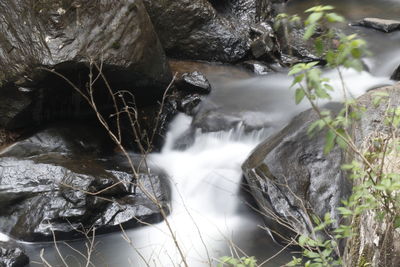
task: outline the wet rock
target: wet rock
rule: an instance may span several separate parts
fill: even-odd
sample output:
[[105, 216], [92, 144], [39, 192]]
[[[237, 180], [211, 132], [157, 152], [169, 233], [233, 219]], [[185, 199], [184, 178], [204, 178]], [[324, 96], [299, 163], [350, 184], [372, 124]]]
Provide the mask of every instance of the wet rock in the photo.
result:
[[207, 79], [204, 74], [198, 71], [196, 71], [189, 73], [185, 73], [176, 81], [176, 85], [178, 89], [184, 92], [190, 93], [205, 94], [209, 94], [211, 91], [211, 85]]
[[[146, 10], [141, 0], [105, 1], [79, 1], [77, 6], [73, 0], [62, 1], [54, 0], [32, 2], [19, 0], [15, 1], [6, 0], [0, 3], [0, 17], [3, 22], [0, 26], [0, 83], [0, 126], [9, 129], [20, 128], [62, 118], [81, 118], [92, 114], [90, 109], [81, 96], [72, 90], [71, 86], [58, 76], [42, 69], [51, 69], [59, 72], [85, 92], [89, 80], [89, 64], [96, 62], [114, 91], [126, 90], [134, 94], [137, 103], [144, 105], [156, 103], [172, 78], [166, 58]], [[101, 111], [108, 111], [113, 104], [107, 87], [101, 77], [92, 85], [95, 89], [94, 98]], [[93, 79], [97, 76], [98, 71], [94, 70]]]
[[242, 63], [242, 64], [245, 68], [249, 70], [253, 73], [257, 75], [265, 75], [272, 71], [271, 70], [268, 66], [264, 65], [262, 62], [256, 61], [246, 61]]
[[101, 145], [106, 137], [104, 133], [87, 125], [75, 125], [55, 126], [40, 132], [5, 149], [0, 155], [0, 231], [17, 239], [29, 241], [51, 240], [54, 233], [58, 239], [69, 239], [81, 236], [75, 229], [96, 227], [98, 233], [108, 232], [118, 228], [119, 223], [129, 227], [137, 226], [143, 222], [156, 222], [162, 219], [158, 205], [149, 200], [151, 196], [158, 200], [163, 208], [168, 212], [169, 190], [164, 173], [151, 167], [151, 172], [143, 168], [138, 168], [141, 158], [133, 156], [133, 161], [138, 171], [138, 177], [134, 176], [126, 158], [112, 156], [112, 149]]
[[29, 260], [28, 256], [26, 256], [23, 250], [17, 244], [13, 242], [9, 242], [5, 243], [0, 241], [0, 266], [3, 267], [21, 267], [26, 266], [29, 264]]
[[251, 51], [253, 56], [257, 59], [263, 57], [267, 58], [275, 49], [275, 40], [272, 27], [263, 21], [262, 23], [252, 26], [251, 29], [253, 35], [256, 36], [252, 42], [251, 43]]
[[397, 68], [393, 73], [390, 78], [393, 80], [400, 81], [400, 64], [398, 68], [397, 66]]
[[194, 128], [201, 129], [202, 132], [211, 132], [224, 131], [232, 129], [236, 127], [242, 123], [242, 119], [239, 117], [234, 115], [226, 114], [217, 110], [211, 110], [201, 114], [196, 114], [192, 124]]
[[255, 58], [259, 58], [263, 56], [267, 55], [273, 50], [274, 46], [274, 42], [272, 38], [268, 35], [262, 35], [262, 36], [258, 38], [251, 43], [251, 49], [252, 53]]
[[269, 16], [270, 4], [268, 0], [212, 0], [208, 1], [204, 0], [173, 0], [159, 1], [145, 0], [148, 11], [160, 39], [168, 55], [175, 58], [184, 59], [193, 59], [213, 61], [234, 62], [244, 58], [249, 52], [251, 39], [250, 32], [250, 27], [252, 23], [262, 20]]
[[371, 28], [388, 33], [393, 31], [400, 30], [400, 21], [398, 20], [393, 20], [377, 18], [365, 18], [351, 25], [356, 26], [361, 26]]
[[[340, 168], [344, 160], [345, 155], [338, 147], [334, 148], [332, 152], [326, 155], [323, 152], [326, 132], [322, 131], [311, 138], [307, 132], [310, 124], [318, 118], [317, 114], [313, 111], [307, 110], [293, 119], [291, 123], [276, 135], [267, 139], [255, 148], [242, 167], [246, 180], [262, 214], [265, 214], [264, 218], [267, 226], [285, 237], [290, 237], [293, 232], [306, 234], [311, 232], [313, 226], [309, 219], [309, 214], [313, 213], [321, 217], [330, 212], [332, 218], [339, 221], [340, 217], [336, 209], [340, 205], [340, 201], [350, 195], [351, 185], [347, 179], [345, 174]], [[334, 110], [340, 108], [336, 106]], [[283, 224], [279, 224], [280, 219]]]
[[189, 115], [193, 115], [193, 110], [199, 105], [202, 100], [201, 96], [196, 94], [190, 94], [186, 96], [181, 98], [178, 104], [178, 109], [179, 111]]
[[216, 105], [211, 101], [207, 101], [201, 103], [196, 109], [191, 126], [193, 130], [199, 130], [203, 133], [212, 132], [227, 131], [241, 127], [243, 131], [249, 132], [273, 126], [272, 122], [270, 118], [266, 118], [265, 113], [252, 111], [242, 111], [232, 112], [232, 110], [225, 110], [223, 107]]
[[303, 28], [298, 25], [283, 21], [281, 26], [278, 31], [277, 35], [280, 46], [281, 54], [281, 61], [286, 65], [292, 65], [299, 62], [319, 61], [322, 59], [316, 55], [314, 47], [313, 42], [304, 40], [303, 36], [305, 31]]

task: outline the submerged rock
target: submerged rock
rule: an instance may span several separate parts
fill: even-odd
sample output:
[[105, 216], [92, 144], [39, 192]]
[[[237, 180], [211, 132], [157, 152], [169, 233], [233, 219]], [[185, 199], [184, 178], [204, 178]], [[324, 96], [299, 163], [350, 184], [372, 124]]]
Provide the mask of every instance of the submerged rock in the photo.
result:
[[[341, 200], [349, 196], [352, 187], [340, 167], [344, 162], [344, 153], [337, 147], [327, 155], [323, 153], [326, 131], [321, 131], [311, 138], [307, 132], [310, 124], [318, 118], [316, 112], [307, 110], [293, 119], [291, 123], [276, 135], [267, 139], [255, 148], [242, 167], [246, 180], [264, 218], [267, 225], [271, 230], [277, 232], [285, 238], [290, 237], [293, 233], [310, 234], [313, 226], [309, 214], [315, 214], [322, 218], [328, 212], [334, 220], [340, 221], [340, 217], [336, 208], [340, 206]], [[334, 111], [340, 107], [333, 107]]]
[[23, 249], [13, 242], [9, 242], [5, 243], [0, 241], [0, 266], [3, 267], [20, 267], [27, 266], [29, 263], [29, 259], [24, 252]]
[[144, 0], [159, 37], [168, 55], [175, 58], [186, 59], [192, 59], [227, 62], [235, 62], [245, 57], [249, 53], [251, 39], [250, 32], [250, 27], [253, 23], [264, 19], [269, 16], [270, 8], [270, 0], [235, 0], [231, 1], [225, 0], [168, 0], [162, 1]]
[[396, 30], [400, 30], [400, 20], [393, 20], [377, 18], [365, 18], [351, 25], [356, 26], [362, 26], [375, 29], [380, 31], [387, 32], [391, 32]]
[[[55, 126], [40, 132], [11, 146], [0, 154], [0, 231], [17, 239], [29, 241], [51, 240], [54, 233], [58, 239], [69, 239], [81, 236], [76, 230], [82, 227], [86, 230], [95, 227], [97, 233], [107, 232], [119, 228], [119, 224], [123, 224], [128, 227], [137, 226], [144, 222], [153, 222], [162, 220], [160, 207], [168, 213], [169, 189], [164, 172], [140, 167], [141, 158], [133, 157], [134, 164], [138, 172], [137, 181], [125, 158], [109, 156], [110, 148], [101, 146], [107, 136], [97, 129], [84, 125], [68, 125], [66, 126]], [[151, 198], [157, 199], [159, 204], [153, 202]]]
[[[172, 78], [163, 50], [155, 32], [142, 0], [62, 1], [57, 0], [39, 1], [6, 0], [0, 2], [0, 17], [3, 22], [0, 26], [0, 115], [0, 127], [12, 129], [41, 124], [46, 121], [62, 118], [83, 118], [92, 112], [81, 96], [73, 90], [70, 85], [61, 78], [45, 70], [50, 69], [62, 74], [81, 89], [85, 91], [89, 80], [89, 65], [95, 62], [102, 71], [113, 91], [126, 90], [134, 94], [137, 104], [142, 105], [156, 103]], [[107, 87], [101, 77], [93, 85], [95, 89], [94, 98], [101, 111], [108, 111], [113, 104]], [[99, 71], [94, 70], [93, 80]]]

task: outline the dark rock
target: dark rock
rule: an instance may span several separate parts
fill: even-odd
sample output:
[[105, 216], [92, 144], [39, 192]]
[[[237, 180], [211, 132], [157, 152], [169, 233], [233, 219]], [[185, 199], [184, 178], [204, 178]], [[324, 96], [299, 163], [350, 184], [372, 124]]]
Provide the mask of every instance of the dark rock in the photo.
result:
[[228, 114], [218, 109], [209, 110], [200, 112], [196, 114], [193, 120], [192, 125], [194, 128], [199, 129], [203, 132], [209, 132], [226, 131], [235, 128], [243, 122], [243, 119], [233, 114]]
[[[56, 0], [40, 1], [13, 1], [8, 0], [0, 2], [0, 17], [3, 22], [0, 26], [0, 85], [0, 126], [11, 129], [40, 124], [44, 121], [66, 118], [81, 118], [92, 114], [80, 95], [73, 91], [70, 85], [61, 78], [43, 69], [52, 69], [64, 75], [81, 89], [86, 90], [86, 86], [89, 81], [89, 65], [95, 61], [100, 67], [113, 91], [126, 90], [134, 94], [137, 103], [143, 105], [154, 103], [159, 100], [172, 77], [164, 53], [145, 8], [141, 0], [103, 1], [83, 1], [77, 6], [73, 0], [61, 1]], [[101, 78], [94, 85], [95, 91], [94, 96], [101, 111], [108, 111], [113, 104], [106, 85]], [[95, 69], [93, 79], [98, 75]], [[24, 18], [23, 24], [20, 18]]]
[[168, 55], [175, 58], [186, 59], [193, 59], [213, 61], [234, 62], [244, 58], [249, 52], [251, 39], [250, 32], [250, 25], [264, 19], [269, 16], [270, 8], [270, 4], [268, 0], [212, 0], [208, 1], [204, 0], [168, 0], [162, 1], [144, 0], [158, 35]]
[[304, 40], [304, 29], [298, 25], [293, 25], [286, 21], [282, 21], [282, 25], [279, 29], [277, 35], [280, 46], [281, 54], [281, 62], [287, 65], [292, 65], [299, 62], [319, 61], [322, 59], [317, 56], [315, 51], [313, 42]]
[[[145, 154], [152, 151], [160, 151], [165, 141], [169, 123], [177, 113], [179, 108], [179, 102], [183, 98], [169, 94], [161, 101], [157, 104], [137, 109], [138, 112], [137, 131], [139, 138], [132, 132], [132, 128], [130, 122], [124, 125], [125, 141], [126, 146], [131, 148], [141, 153]], [[140, 141], [140, 146], [146, 151], [141, 151], [138, 141]]]
[[[97, 233], [108, 232], [118, 228], [120, 223], [128, 227], [138, 226], [143, 222], [156, 222], [162, 219], [158, 206], [150, 200], [150, 196], [160, 201], [160, 205], [168, 213], [169, 190], [164, 173], [156, 169], [138, 168], [142, 158], [135, 156], [131, 156], [138, 172], [137, 183], [126, 158], [109, 156], [110, 148], [100, 146], [106, 137], [104, 133], [95, 128], [84, 125], [67, 125], [50, 128], [17, 143], [4, 150], [0, 155], [0, 231], [17, 239], [29, 241], [51, 240], [54, 233], [58, 239], [69, 239], [81, 236], [75, 229], [82, 226], [86, 229], [96, 227]], [[136, 189], [133, 183], [138, 184]]]
[[242, 63], [243, 67], [244, 67], [249, 70], [253, 73], [257, 75], [265, 75], [272, 71], [269, 67], [262, 63], [263, 62], [256, 61], [250, 60], [252, 61], [246, 61]]
[[371, 28], [388, 33], [393, 31], [400, 30], [400, 21], [398, 20], [393, 20], [377, 18], [365, 18], [351, 25], [356, 26], [361, 26]]
[[290, 124], [280, 132], [257, 146], [242, 167], [246, 180], [264, 218], [267, 225], [272, 231], [276, 231], [284, 237], [290, 237], [294, 233], [310, 234], [313, 226], [310, 220], [310, 212], [322, 217], [329, 212], [331, 217], [339, 222], [340, 217], [336, 208], [340, 205], [340, 201], [350, 195], [351, 185], [345, 174], [340, 168], [345, 156], [343, 152], [337, 147], [326, 156], [323, 152], [326, 132], [322, 131], [311, 138], [307, 133], [310, 124], [318, 118], [316, 112], [308, 110], [294, 118]]
[[263, 21], [262, 23], [252, 26], [251, 29], [253, 35], [257, 36], [251, 43], [251, 51], [253, 55], [256, 59], [263, 57], [267, 57], [274, 52], [275, 48], [275, 40], [272, 27]]
[[205, 94], [209, 94], [211, 91], [211, 85], [203, 73], [196, 71], [195, 71], [191, 73], [184, 73], [176, 82], [176, 87], [180, 90], [184, 92], [190, 93]]
[[273, 126], [275, 126], [269, 118], [266, 118], [265, 113], [260, 112], [246, 111], [240, 111], [234, 112], [229, 109], [227, 110], [222, 107], [215, 104], [211, 101], [204, 101], [197, 107], [195, 113], [193, 117], [192, 126], [193, 129], [198, 129], [204, 133], [209, 132], [228, 131], [235, 128], [242, 127], [244, 131], [249, 132], [256, 130], [259, 130]]
[[181, 98], [178, 104], [179, 105], [178, 108], [179, 111], [189, 115], [193, 115], [193, 110], [199, 105], [202, 100], [201, 96], [200, 96], [196, 94], [190, 94], [186, 96]]
[[268, 35], [262, 35], [262, 36], [258, 38], [251, 43], [251, 49], [252, 53], [255, 58], [259, 58], [263, 56], [267, 55], [273, 50], [274, 46], [274, 42], [272, 38]]
[[9, 242], [5, 243], [0, 241], [0, 266], [3, 267], [21, 267], [26, 266], [29, 264], [29, 260], [28, 256], [26, 256], [23, 250], [23, 249], [13, 242]]
[[390, 78], [393, 80], [400, 81], [400, 64], [398, 68], [397, 66], [397, 68], [393, 73]]

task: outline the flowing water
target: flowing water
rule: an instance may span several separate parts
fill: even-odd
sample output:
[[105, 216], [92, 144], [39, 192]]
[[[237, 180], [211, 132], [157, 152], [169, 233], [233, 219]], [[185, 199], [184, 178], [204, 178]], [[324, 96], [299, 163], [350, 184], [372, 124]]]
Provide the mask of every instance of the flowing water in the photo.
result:
[[[309, 106], [304, 104], [296, 106], [293, 99], [293, 90], [289, 89], [291, 81], [285, 74], [272, 74], [262, 77], [252, 77], [236, 68], [218, 65], [209, 67], [204, 71], [212, 84], [213, 92], [203, 101], [202, 106], [211, 105], [219, 110], [222, 114], [240, 116], [246, 124], [258, 126], [252, 132], [239, 125], [235, 129], [211, 133], [196, 132], [193, 143], [184, 149], [174, 148], [174, 143], [181, 140], [186, 131], [191, 127], [192, 118], [182, 114], [178, 115], [170, 126], [165, 146], [160, 153], [149, 155], [149, 162], [159, 166], [167, 172], [171, 180], [172, 192], [171, 214], [167, 219], [189, 266], [215, 266], [218, 258], [227, 255], [240, 256], [247, 255], [256, 256], [259, 264], [273, 256], [264, 266], [280, 266], [288, 260], [291, 252], [285, 251], [273, 258], [282, 248], [271, 240], [263, 227], [261, 216], [254, 211], [241, 192], [241, 165], [254, 147], [268, 136], [276, 132], [289, 122], [292, 117]], [[131, 245], [121, 237], [119, 233], [98, 236], [96, 249], [92, 259], [94, 266], [182, 266], [181, 258], [165, 222], [126, 231], [131, 241]], [[351, 71], [344, 71], [347, 88], [355, 98], [367, 90], [381, 85], [393, 83], [388, 79], [396, 64], [400, 64], [399, 33], [385, 34], [367, 29], [356, 28], [360, 34], [367, 36], [376, 55], [367, 61], [372, 73], [358, 73]], [[344, 1], [333, 1], [350, 20], [365, 16], [386, 14], [390, 18], [399, 13], [400, 1], [379, 0], [382, 6], [376, 7], [376, 1]], [[40, 262], [39, 251], [43, 249], [46, 260], [55, 265], [62, 265], [53, 244], [24, 244], [32, 260]], [[59, 249], [71, 266], [81, 266], [85, 260], [76, 252], [61, 243]], [[313, 1], [292, 1], [288, 10], [298, 12], [308, 6], [313, 5]], [[84, 253], [86, 249], [82, 241], [68, 242], [73, 248]], [[340, 88], [339, 79], [333, 71], [325, 74], [331, 78], [336, 86]], [[334, 100], [341, 100], [340, 90], [333, 95]], [[388, 13], [383, 13], [382, 9], [387, 7]]]

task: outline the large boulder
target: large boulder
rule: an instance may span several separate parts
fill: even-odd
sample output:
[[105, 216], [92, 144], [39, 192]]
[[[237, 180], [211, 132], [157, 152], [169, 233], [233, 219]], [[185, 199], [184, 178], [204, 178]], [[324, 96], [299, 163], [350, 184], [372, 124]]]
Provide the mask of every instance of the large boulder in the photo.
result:
[[[310, 137], [308, 133], [308, 128], [318, 117], [317, 113], [311, 110], [307, 110], [295, 117], [290, 124], [274, 136], [268, 138], [255, 148], [242, 167], [246, 181], [250, 187], [251, 193], [255, 198], [269, 228], [287, 239], [294, 233], [310, 234], [314, 225], [310, 219], [312, 214], [322, 217], [328, 212], [338, 223], [340, 218], [337, 210], [342, 200], [349, 196], [351, 189], [351, 185], [340, 167], [344, 162], [345, 154], [337, 146], [328, 154], [323, 154], [326, 132], [322, 131]], [[342, 106], [338, 104], [330, 107], [334, 112]]]
[[20, 267], [27, 266], [29, 263], [29, 259], [24, 252], [23, 249], [13, 242], [1, 242], [0, 240], [0, 267]]
[[162, 1], [144, 0], [158, 35], [168, 55], [178, 58], [231, 62], [237, 61], [243, 58], [248, 54], [252, 40], [250, 27], [253, 24], [268, 17], [270, 10], [270, 0], [264, 0], [168, 0]]
[[[0, 3], [0, 18], [3, 22], [0, 26], [0, 115], [0, 127], [14, 129], [62, 117], [83, 117], [90, 111], [80, 96], [74, 92], [69, 84], [59, 77], [44, 69], [51, 69], [64, 75], [81, 89], [86, 90], [88, 80], [90, 63], [97, 62], [113, 91], [126, 90], [134, 94], [137, 104], [144, 105], [156, 102], [161, 96], [171, 79], [171, 74], [161, 45], [155, 32], [142, 0], [124, 0], [120, 1], [104, 0], [93, 1], [53, 0], [28, 1], [18, 0], [7, 0]], [[101, 110], [107, 110], [113, 103], [101, 76], [95, 84], [95, 98]], [[94, 70], [93, 80], [98, 72]]]
[[[119, 228], [119, 224], [124, 224], [127, 228], [139, 225], [143, 222], [154, 222], [162, 220], [160, 206], [168, 214], [169, 189], [165, 175], [162, 171], [141, 167], [142, 158], [132, 155], [132, 159], [139, 176], [134, 176], [126, 158], [121, 156], [113, 156], [112, 145], [107, 143], [107, 135], [95, 127], [76, 125], [58, 125], [42, 131], [5, 149], [0, 155], [0, 232], [7, 234], [17, 239], [29, 241], [48, 240], [53, 238], [53, 233], [59, 238], [73, 238], [80, 235], [75, 229], [96, 227], [97, 233], [107, 232]], [[159, 203], [154, 203], [151, 199], [156, 199]]]
[[[354, 233], [347, 242], [347, 250], [344, 258], [346, 266], [358, 266], [365, 263], [375, 266], [395, 267], [400, 265], [400, 232], [397, 224], [393, 218], [390, 218], [389, 214], [381, 211], [375, 208], [362, 213], [353, 220], [351, 226]], [[356, 144], [364, 154], [377, 151], [382, 151], [387, 144], [391, 145], [390, 140], [393, 135], [392, 129], [388, 127], [387, 119], [388, 111], [392, 108], [397, 110], [400, 105], [400, 83], [397, 84], [372, 90], [358, 99], [358, 103], [366, 107], [365, 115], [353, 127], [354, 139]], [[397, 175], [399, 171], [398, 149], [388, 149], [385, 155], [384, 165], [378, 167], [383, 169], [385, 173], [393, 173]], [[376, 93], [384, 93], [389, 97], [378, 105], [373, 104], [376, 97]], [[390, 207], [395, 214], [399, 214], [399, 206]], [[356, 185], [363, 181], [355, 180]], [[395, 133], [397, 139], [398, 133], [399, 132]], [[381, 144], [378, 140], [383, 140]], [[373, 159], [370, 164], [374, 164]]]

